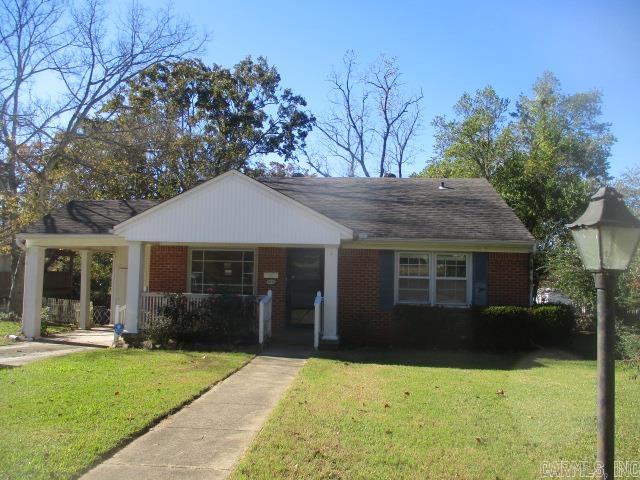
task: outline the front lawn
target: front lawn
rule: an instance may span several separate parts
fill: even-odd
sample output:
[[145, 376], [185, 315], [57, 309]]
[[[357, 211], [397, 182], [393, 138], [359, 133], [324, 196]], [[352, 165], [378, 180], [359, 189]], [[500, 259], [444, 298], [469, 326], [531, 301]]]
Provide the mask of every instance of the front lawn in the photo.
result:
[[20, 330], [21, 330], [21, 326], [19, 322], [10, 321], [6, 320], [0, 320], [0, 346], [10, 344], [14, 342], [4, 337], [10, 334], [19, 334]]
[[99, 350], [43, 360], [18, 368], [0, 370], [0, 479], [67, 478], [84, 470], [103, 455], [171, 411], [240, 367], [250, 359], [252, 355], [241, 353], [208, 353], [172, 351], [116, 350]]
[[[465, 352], [440, 352], [360, 351], [310, 359], [233, 474], [233, 478], [285, 478], [386, 479], [409, 478], [514, 479], [539, 478], [542, 461], [575, 460], [595, 460], [595, 361], [578, 359], [567, 353], [516, 355], [495, 355]], [[640, 460], [640, 380], [631, 370], [618, 370], [617, 375], [617, 459]]]

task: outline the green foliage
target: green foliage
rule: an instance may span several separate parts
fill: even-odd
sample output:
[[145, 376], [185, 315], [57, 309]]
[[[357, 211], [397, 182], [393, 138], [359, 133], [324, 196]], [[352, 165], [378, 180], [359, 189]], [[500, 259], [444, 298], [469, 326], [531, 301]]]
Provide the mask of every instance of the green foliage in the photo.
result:
[[84, 168], [74, 170], [75, 183], [89, 189], [95, 198], [169, 198], [193, 186], [202, 178], [210, 178], [235, 168], [252, 174], [256, 157], [272, 154], [279, 155], [286, 163], [296, 161], [298, 153], [303, 147], [315, 118], [306, 110], [306, 99], [281, 86], [281, 76], [262, 56], [254, 60], [248, 56], [231, 69], [214, 64], [210, 67], [198, 60], [186, 60], [156, 65], [142, 72], [117, 93], [103, 108], [103, 115], [85, 122], [86, 137], [76, 140], [67, 150], [68, 159], [76, 163], [80, 158]]
[[170, 339], [180, 343], [216, 343], [233, 341], [246, 342], [255, 342], [257, 331], [257, 306], [256, 297], [235, 295], [209, 295], [196, 306], [189, 306], [189, 300], [186, 296], [179, 294], [169, 294], [167, 298], [167, 304], [163, 309], [161, 319], [150, 326], [146, 333], [154, 344], [166, 345]]
[[394, 307], [393, 328], [394, 342], [398, 344], [444, 348], [451, 347], [474, 347], [499, 351], [512, 350], [526, 350], [535, 345], [548, 347], [567, 344], [576, 329], [576, 319], [572, 308], [565, 305], [551, 305], [537, 306], [530, 308], [514, 306], [499, 306], [477, 307], [469, 309], [437, 307], [413, 305], [398, 305]]
[[0, 312], [0, 322], [20, 322], [20, 317], [14, 312], [6, 312], [2, 311], [4, 312]]
[[547, 281], [557, 290], [563, 293], [573, 301], [576, 308], [591, 313], [595, 311], [596, 299], [596, 293], [593, 274], [585, 270], [583, 266], [574, 242], [567, 240], [558, 243], [549, 253], [547, 257], [547, 267], [548, 276]]
[[443, 348], [448, 347], [472, 346], [474, 331], [473, 327], [475, 311], [467, 309], [462, 309], [413, 305], [396, 305], [393, 312], [394, 330], [394, 343], [417, 346], [439, 347]]
[[564, 93], [557, 78], [547, 72], [533, 84], [533, 96], [520, 95], [513, 111], [509, 111], [509, 100], [498, 96], [490, 86], [477, 91], [474, 95], [464, 94], [454, 107], [455, 119], [437, 117], [433, 124], [436, 130], [436, 155], [420, 176], [481, 176], [488, 179], [538, 241], [538, 253], [535, 257], [535, 284], [548, 273], [547, 253], [567, 237], [565, 225], [575, 219], [584, 209], [597, 184], [608, 179], [608, 158], [615, 139], [610, 133], [610, 125], [601, 121], [601, 94], [596, 91], [568, 94]]
[[616, 346], [618, 355], [629, 363], [634, 368], [640, 369], [640, 326], [636, 325], [626, 325], [621, 323], [617, 323], [616, 328]]
[[538, 345], [551, 346], [566, 344], [569, 341], [576, 330], [576, 320], [573, 308], [567, 305], [541, 305], [530, 308], [528, 324], [530, 338]]
[[475, 340], [477, 345], [481, 347], [503, 351], [504, 350], [524, 350], [530, 347], [530, 341], [528, 331], [528, 312], [526, 308], [514, 306], [491, 306], [483, 309], [480, 313], [479, 317], [475, 323]]

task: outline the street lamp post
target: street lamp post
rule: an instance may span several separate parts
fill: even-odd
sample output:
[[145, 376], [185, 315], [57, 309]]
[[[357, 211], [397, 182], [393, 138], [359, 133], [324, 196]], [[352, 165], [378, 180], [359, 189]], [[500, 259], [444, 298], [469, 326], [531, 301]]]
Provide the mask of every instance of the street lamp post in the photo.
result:
[[616, 273], [627, 269], [640, 240], [640, 222], [626, 207], [621, 196], [613, 187], [602, 187], [592, 198], [586, 210], [581, 217], [568, 226], [573, 236], [585, 268], [594, 273], [597, 297], [597, 457], [601, 478], [609, 480], [613, 479], [614, 470], [615, 370], [615, 320], [613, 312], [613, 284]]

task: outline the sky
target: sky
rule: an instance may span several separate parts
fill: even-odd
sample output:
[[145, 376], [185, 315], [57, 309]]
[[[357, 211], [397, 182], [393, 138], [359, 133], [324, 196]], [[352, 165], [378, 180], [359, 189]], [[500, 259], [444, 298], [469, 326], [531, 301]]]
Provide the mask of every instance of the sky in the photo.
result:
[[640, 1], [487, 1], [439, 1], [435, 2], [323, 0], [319, 1], [182, 0], [173, 4], [176, 13], [187, 15], [196, 26], [209, 31], [210, 39], [202, 56], [205, 62], [231, 66], [247, 55], [266, 57], [280, 72], [283, 84], [306, 98], [313, 113], [321, 114], [327, 110], [330, 88], [326, 80], [333, 68], [339, 69], [342, 57], [347, 50], [354, 50], [363, 62], [370, 62], [381, 54], [397, 57], [408, 93], [422, 90], [425, 126], [418, 139], [421, 151], [411, 170], [421, 170], [432, 153], [433, 131], [429, 124], [435, 115], [451, 114], [453, 105], [464, 91], [472, 92], [490, 83], [500, 96], [515, 100], [522, 93], [529, 94], [531, 85], [547, 69], [559, 78], [566, 94], [596, 89], [603, 93], [603, 120], [612, 124], [612, 132], [617, 138], [610, 160], [612, 175], [617, 176], [630, 166], [640, 164]]

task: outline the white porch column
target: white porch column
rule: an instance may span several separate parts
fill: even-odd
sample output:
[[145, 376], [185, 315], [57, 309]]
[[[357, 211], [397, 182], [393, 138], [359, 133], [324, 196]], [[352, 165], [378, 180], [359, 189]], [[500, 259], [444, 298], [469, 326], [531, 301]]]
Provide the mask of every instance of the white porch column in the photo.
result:
[[24, 280], [23, 301], [22, 326], [24, 335], [29, 338], [36, 338], [40, 337], [44, 270], [44, 255], [45, 251], [44, 247], [32, 246], [27, 248], [25, 255]]
[[122, 306], [126, 305], [126, 279], [127, 271], [128, 251], [127, 247], [118, 247], [113, 251], [112, 262], [111, 293], [110, 318], [110, 323], [115, 324], [117, 320], [116, 315], [116, 306]]
[[143, 290], [144, 282], [145, 248], [143, 242], [128, 242], [128, 264], [126, 294], [126, 308], [125, 331], [132, 333], [137, 333], [140, 295]]
[[81, 250], [80, 253], [81, 268], [80, 289], [80, 302], [79, 329], [89, 329], [92, 322], [90, 308], [91, 269], [92, 255], [90, 251], [86, 250]]
[[324, 265], [324, 312], [323, 339], [331, 341], [338, 341], [337, 328], [337, 304], [338, 266], [338, 246], [325, 246]]

